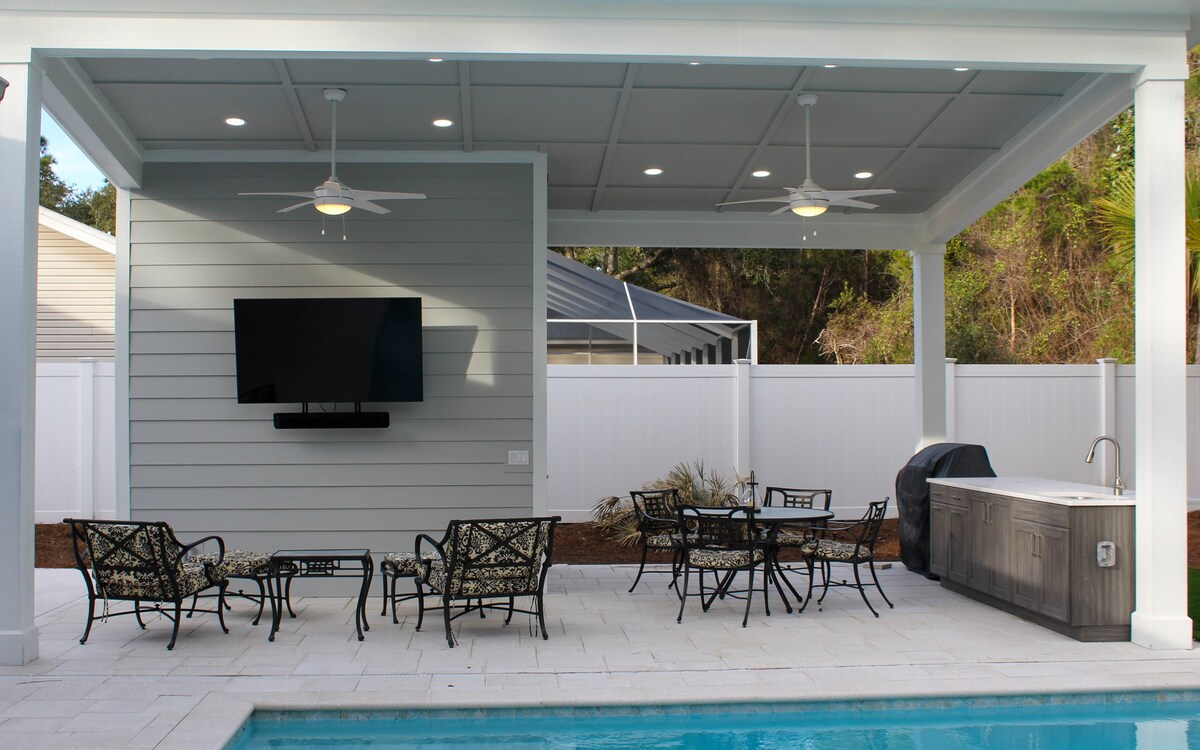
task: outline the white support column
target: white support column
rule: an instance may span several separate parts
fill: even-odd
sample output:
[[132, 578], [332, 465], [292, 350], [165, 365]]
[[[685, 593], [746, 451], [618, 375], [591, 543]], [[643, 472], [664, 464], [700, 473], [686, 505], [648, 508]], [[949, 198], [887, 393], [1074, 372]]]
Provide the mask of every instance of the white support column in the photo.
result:
[[945, 299], [944, 272], [945, 244], [919, 246], [910, 251], [913, 258], [915, 401], [918, 424], [917, 451], [933, 443], [944, 442], [947, 436], [945, 344]]
[[[1117, 437], [1116, 358], [1101, 358], [1096, 360], [1100, 370], [1100, 421], [1097, 434]], [[1099, 446], [1101, 454], [1100, 460], [1096, 461], [1098, 475], [1092, 478], [1093, 483], [1100, 485], [1107, 485], [1111, 483], [1112, 473], [1115, 469], [1115, 447], [1106, 441]]]
[[956, 385], [956, 358], [946, 357], [945, 362], [946, 382], [945, 389], [946, 417], [946, 442], [956, 442], [956, 406], [957, 402]]
[[751, 392], [751, 359], [737, 359], [735, 363], [735, 419], [736, 433], [735, 456], [735, 471], [738, 476], [748, 477], [753, 467], [750, 442], [751, 428], [750, 424]]
[[1148, 648], [1189, 649], [1192, 643], [1192, 624], [1187, 613], [1186, 485], [1187, 481], [1186, 364], [1184, 85], [1182, 80], [1142, 80], [1136, 85], [1136, 257], [1135, 261], [1136, 405], [1136, 605], [1131, 621], [1132, 641]]
[[23, 62], [0, 62], [0, 75], [9, 85], [0, 104], [0, 189], [9, 198], [0, 202], [0, 665], [22, 665], [38, 657], [38, 635], [34, 620], [34, 440], [36, 272], [39, 147], [42, 73], [27, 55]]

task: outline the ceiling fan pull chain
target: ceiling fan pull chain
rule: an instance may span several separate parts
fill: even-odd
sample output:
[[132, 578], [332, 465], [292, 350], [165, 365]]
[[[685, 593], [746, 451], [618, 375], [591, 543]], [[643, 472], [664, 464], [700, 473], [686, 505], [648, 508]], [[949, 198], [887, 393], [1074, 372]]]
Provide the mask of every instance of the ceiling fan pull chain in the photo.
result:
[[345, 219], [344, 213], [342, 216], [343, 232], [342, 240], [346, 242], [347, 236], [346, 238]]
[[321, 223], [321, 232], [320, 232], [322, 236], [325, 236], [326, 232], [325, 227], [325, 223], [324, 214], [322, 214]]

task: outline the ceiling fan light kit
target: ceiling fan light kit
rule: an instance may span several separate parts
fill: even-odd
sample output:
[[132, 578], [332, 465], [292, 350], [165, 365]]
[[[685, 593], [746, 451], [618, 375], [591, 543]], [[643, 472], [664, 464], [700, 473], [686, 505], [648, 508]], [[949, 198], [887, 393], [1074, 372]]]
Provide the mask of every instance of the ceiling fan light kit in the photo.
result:
[[322, 92], [324, 98], [330, 103], [332, 110], [331, 165], [329, 178], [310, 192], [242, 192], [241, 196], [259, 195], [297, 197], [308, 199], [280, 210], [276, 213], [284, 213], [310, 205], [325, 216], [340, 216], [355, 208], [378, 214], [385, 214], [391, 211], [373, 202], [380, 200], [425, 199], [426, 195], [422, 193], [389, 192], [381, 191], [355, 191], [338, 179], [336, 172], [337, 126], [337, 104], [345, 99], [346, 91], [340, 88], [325, 88]]
[[872, 209], [878, 206], [855, 199], [866, 196], [892, 194], [895, 190], [881, 189], [838, 191], [826, 191], [811, 178], [811, 161], [810, 154], [811, 140], [810, 117], [811, 109], [818, 100], [818, 95], [803, 93], [796, 96], [797, 104], [804, 109], [805, 117], [805, 181], [798, 187], [785, 187], [786, 195], [777, 197], [725, 202], [716, 205], [721, 206], [752, 203], [782, 203], [787, 205], [768, 214], [772, 216], [790, 211], [803, 218], [812, 218], [824, 214], [830, 206]]

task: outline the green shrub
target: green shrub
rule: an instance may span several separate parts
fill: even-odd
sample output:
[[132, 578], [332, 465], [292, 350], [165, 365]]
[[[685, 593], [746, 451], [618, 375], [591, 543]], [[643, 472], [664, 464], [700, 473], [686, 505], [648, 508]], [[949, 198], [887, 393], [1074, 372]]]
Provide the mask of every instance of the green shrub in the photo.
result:
[[[678, 489], [681, 503], [688, 505], [715, 506], [736, 504], [744, 486], [740, 479], [733, 482], [725, 476], [711, 470], [706, 472], [703, 461], [679, 463], [664, 476], [646, 483], [642, 489], [649, 490]], [[593, 509], [593, 519], [602, 534], [622, 546], [633, 546], [639, 539], [631, 498], [612, 496], [598, 500]]]

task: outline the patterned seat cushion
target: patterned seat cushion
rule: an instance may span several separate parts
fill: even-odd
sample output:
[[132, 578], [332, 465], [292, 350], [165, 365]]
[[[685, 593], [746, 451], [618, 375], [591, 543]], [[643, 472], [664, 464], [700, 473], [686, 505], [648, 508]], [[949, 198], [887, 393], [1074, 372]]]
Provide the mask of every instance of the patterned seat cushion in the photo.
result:
[[801, 547], [803, 554], [831, 561], [866, 561], [871, 559], [873, 555], [870, 549], [851, 543], [824, 539], [820, 540], [810, 540]]
[[[381, 572], [401, 577], [412, 577], [418, 575], [419, 571], [415, 553], [411, 552], [391, 552], [385, 554], [381, 564]], [[439, 555], [434, 551], [429, 551], [422, 553], [423, 560], [432, 560], [439, 559]]]
[[[133, 599], [138, 598], [150, 601], [170, 600], [169, 592], [160, 572], [145, 572], [123, 571], [97, 575], [97, 588], [100, 595], [107, 598]], [[189, 561], [182, 563], [177, 573], [178, 597], [184, 598], [213, 585], [206, 573], [204, 564]]]
[[454, 586], [451, 591], [447, 592], [447, 579], [444, 563], [439, 559], [432, 561], [425, 583], [437, 593], [448, 593], [452, 596], [463, 597], [488, 596], [514, 596], [535, 593], [538, 587], [539, 571], [525, 566], [501, 566], [472, 568], [469, 575], [453, 581]]
[[794, 547], [801, 547], [811, 541], [811, 538], [804, 532], [785, 529], [781, 529], [776, 537], [776, 542], [779, 546]]
[[645, 542], [646, 546], [651, 548], [666, 549], [676, 549], [682, 547], [682, 535], [676, 532], [674, 533], [664, 533], [651, 535], [646, 537]]
[[[690, 566], [709, 569], [725, 569], [741, 567], [748, 567], [751, 563], [751, 550], [696, 549], [690, 549], [687, 561]], [[762, 549], [753, 549], [753, 560], [755, 564], [762, 562], [766, 556]]]
[[213, 574], [214, 579], [219, 580], [231, 577], [252, 578], [265, 576], [268, 571], [271, 553], [240, 550], [232, 550], [225, 553], [221, 563], [216, 564], [218, 553], [205, 553], [192, 557], [190, 561], [214, 565]]

